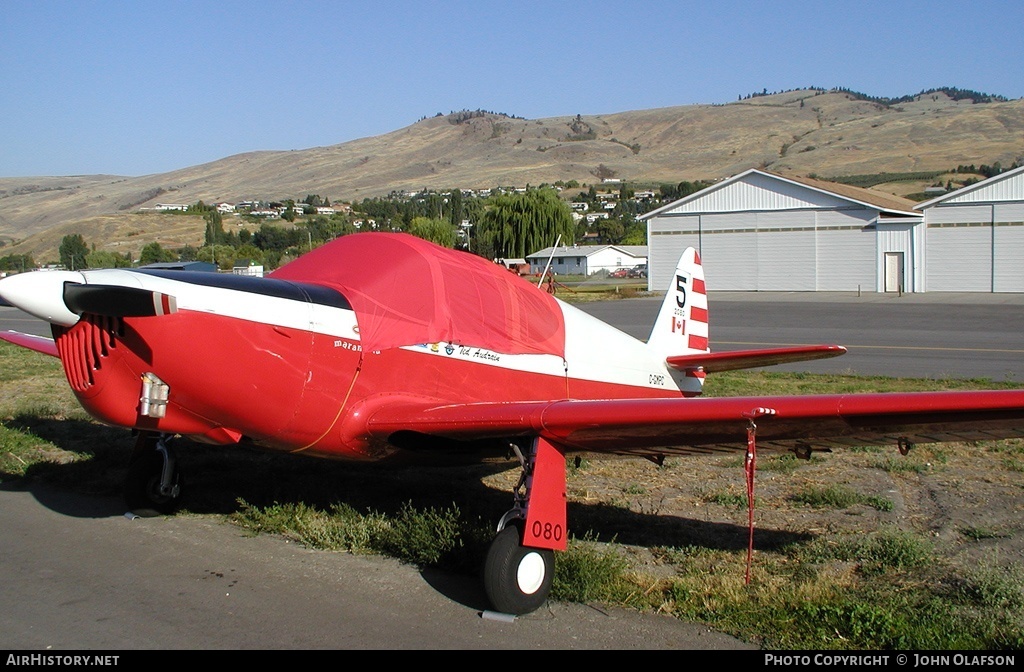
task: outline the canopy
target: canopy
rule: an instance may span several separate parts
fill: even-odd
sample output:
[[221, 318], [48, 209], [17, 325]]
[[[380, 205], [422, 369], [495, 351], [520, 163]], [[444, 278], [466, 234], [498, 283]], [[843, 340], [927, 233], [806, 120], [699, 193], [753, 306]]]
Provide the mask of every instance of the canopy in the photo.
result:
[[553, 297], [500, 266], [467, 252], [450, 250], [406, 233], [358, 233], [341, 237], [272, 272], [269, 277], [331, 287], [346, 297], [356, 313], [363, 349], [378, 350], [409, 345], [444, 342], [487, 349], [506, 354], [552, 354], [564, 357], [565, 333], [563, 313]]

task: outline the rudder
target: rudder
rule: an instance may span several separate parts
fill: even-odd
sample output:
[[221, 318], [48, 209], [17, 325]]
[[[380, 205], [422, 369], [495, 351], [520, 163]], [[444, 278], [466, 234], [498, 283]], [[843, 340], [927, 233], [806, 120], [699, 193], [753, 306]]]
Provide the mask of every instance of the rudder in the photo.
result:
[[709, 352], [709, 329], [707, 296], [703, 269], [699, 255], [695, 249], [691, 247], [685, 250], [681, 256], [647, 343], [648, 349], [661, 358], [677, 355], [683, 355]]

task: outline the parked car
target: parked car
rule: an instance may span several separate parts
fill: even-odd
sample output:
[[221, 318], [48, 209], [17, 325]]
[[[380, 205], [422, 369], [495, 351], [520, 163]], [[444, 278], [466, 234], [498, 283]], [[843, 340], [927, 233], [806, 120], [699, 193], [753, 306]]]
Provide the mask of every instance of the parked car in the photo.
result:
[[629, 273], [631, 269], [625, 268], [620, 268], [614, 270], [609, 273], [609, 277], [614, 278], [625, 278], [629, 277]]
[[646, 278], [648, 274], [647, 264], [641, 264], [629, 269], [627, 277], [634, 278]]

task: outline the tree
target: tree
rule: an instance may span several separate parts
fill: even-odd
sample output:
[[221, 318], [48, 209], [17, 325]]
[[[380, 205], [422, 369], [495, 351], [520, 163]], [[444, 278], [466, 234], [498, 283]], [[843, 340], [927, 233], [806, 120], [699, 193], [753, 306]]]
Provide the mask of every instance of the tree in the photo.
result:
[[66, 268], [70, 270], [78, 270], [88, 268], [86, 257], [89, 251], [82, 234], [70, 234], [63, 237], [62, 241], [59, 247], [60, 263]]
[[297, 245], [301, 238], [305, 237], [302, 231], [292, 228], [286, 229], [270, 224], [265, 223], [253, 234], [252, 242], [259, 248], [265, 251], [271, 251], [282, 252], [288, 248]]
[[213, 210], [203, 215], [206, 221], [205, 240], [205, 245], [216, 245], [225, 243], [228, 238], [223, 227], [223, 218], [219, 211]]
[[453, 248], [457, 240], [457, 233], [455, 227], [445, 220], [425, 217], [415, 217], [410, 224], [409, 233], [447, 248]]
[[131, 267], [132, 261], [129, 254], [122, 255], [111, 251], [104, 251], [93, 251], [86, 255], [86, 260], [88, 267], [93, 269], [108, 268], [122, 268]]
[[624, 222], [625, 232], [619, 243], [623, 245], [647, 245], [647, 227], [645, 222], [637, 222], [634, 218], [633, 220]]
[[617, 219], [609, 218], [595, 220], [591, 230], [598, 234], [600, 242], [608, 244], [617, 244], [625, 234], [625, 228], [622, 222]]
[[23, 271], [35, 269], [35, 262], [30, 254], [12, 254], [0, 258], [0, 270], [5, 271]]
[[151, 242], [144, 246], [140, 252], [139, 265], [145, 265], [155, 263], [159, 263], [175, 261], [178, 259], [173, 252], [163, 249], [161, 245], [157, 242]]
[[513, 194], [502, 194], [490, 198], [479, 225], [481, 229], [477, 234], [481, 244], [477, 249], [478, 253], [489, 252], [495, 256], [510, 258], [524, 258], [535, 251], [554, 245], [560, 234], [562, 244], [575, 243], [575, 226], [569, 205], [561, 200], [553, 189], [545, 188]]
[[208, 245], [199, 249], [196, 256], [199, 261], [204, 261], [214, 263], [222, 270], [231, 270], [236, 258], [236, 248], [226, 245]]
[[258, 265], [264, 265], [264, 252], [258, 248], [251, 244], [244, 244], [235, 249], [235, 254], [233, 262], [238, 260], [247, 259], [250, 263]]
[[180, 261], [185, 262], [197, 261], [197, 254], [198, 250], [194, 247], [190, 245], [186, 245], [175, 251]]

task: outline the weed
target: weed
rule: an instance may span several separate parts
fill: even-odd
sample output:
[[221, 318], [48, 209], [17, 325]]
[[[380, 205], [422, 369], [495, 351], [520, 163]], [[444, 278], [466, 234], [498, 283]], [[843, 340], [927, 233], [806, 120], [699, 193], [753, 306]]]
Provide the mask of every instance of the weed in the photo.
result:
[[910, 533], [894, 529], [884, 529], [873, 534], [831, 538], [820, 538], [809, 543], [795, 546], [788, 550], [798, 559], [805, 562], [824, 562], [833, 560], [858, 562], [862, 572], [866, 574], [878, 574], [890, 569], [897, 570], [913, 569], [927, 564], [931, 554], [931, 546], [923, 539]]
[[715, 492], [705, 493], [700, 496], [702, 500], [709, 503], [732, 508], [742, 508], [747, 506], [748, 501], [746, 495], [727, 491], [717, 491]]
[[866, 505], [881, 511], [891, 511], [894, 503], [881, 497], [864, 495], [846, 487], [832, 485], [823, 488], [811, 487], [790, 497], [792, 501], [820, 508], [830, 508], [843, 509], [860, 504]]
[[1002, 465], [1006, 470], [1014, 472], [1024, 472], [1024, 461], [1010, 458], [1006, 458], [1000, 461]]
[[1024, 568], [1018, 565], [1007, 567], [998, 567], [987, 564], [983, 564], [954, 582], [954, 593], [957, 598], [968, 603], [981, 607], [1020, 612], [1024, 607]]
[[881, 512], [890, 512], [894, 509], [894, 505], [891, 500], [877, 496], [867, 496], [863, 503]]
[[384, 553], [408, 562], [422, 566], [435, 566], [442, 565], [442, 559], [451, 554], [462, 545], [461, 538], [460, 511], [454, 506], [444, 510], [430, 509], [422, 511], [416, 510], [410, 502], [403, 506], [395, 520], [389, 525], [383, 528], [377, 546]]
[[615, 545], [602, 547], [594, 542], [589, 532], [584, 538], [571, 541], [566, 551], [558, 556], [552, 590], [552, 598], [580, 602], [600, 601], [618, 603], [628, 600], [630, 594], [635, 592], [635, 584], [630, 579], [629, 562]]
[[959, 530], [961, 534], [975, 541], [978, 541], [986, 539], [1003, 538], [1010, 536], [1008, 534], [1002, 533], [983, 527], [968, 526]]
[[883, 460], [874, 463], [870, 466], [891, 473], [923, 473], [927, 472], [931, 469], [931, 465], [913, 459], [902, 457], [889, 457]]
[[808, 459], [802, 459], [793, 454], [784, 454], [780, 455], [771, 455], [767, 459], [759, 460], [757, 464], [759, 470], [787, 474], [795, 471], [800, 468], [814, 463], [815, 459], [813, 455]]

